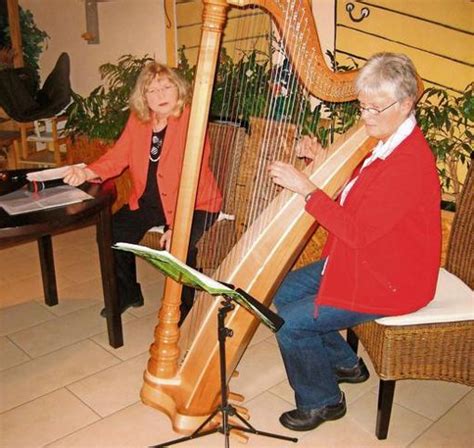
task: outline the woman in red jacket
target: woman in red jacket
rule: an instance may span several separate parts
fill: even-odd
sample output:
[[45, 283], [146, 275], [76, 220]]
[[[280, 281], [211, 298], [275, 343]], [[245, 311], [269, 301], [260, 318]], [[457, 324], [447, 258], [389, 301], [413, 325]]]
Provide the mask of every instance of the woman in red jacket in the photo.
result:
[[[150, 227], [164, 225], [166, 230], [159, 244], [169, 250], [185, 145], [187, 126], [189, 118], [189, 106], [190, 92], [188, 84], [173, 69], [153, 61], [145, 66], [138, 78], [130, 99], [131, 114], [123, 132], [113, 147], [102, 157], [85, 168], [71, 167], [64, 178], [65, 182], [75, 186], [94, 179], [104, 180], [117, 176], [129, 167], [132, 187], [128, 203], [113, 216], [113, 242], [138, 243]], [[203, 233], [216, 219], [220, 210], [222, 197], [209, 166], [210, 146], [207, 137], [205, 146], [192, 226], [187, 263], [195, 267], [197, 253], [196, 244]], [[121, 313], [130, 307], [143, 306], [143, 297], [136, 276], [135, 258], [132, 254], [115, 250], [115, 264]], [[192, 306], [193, 289], [183, 288], [181, 308], [181, 322]], [[105, 317], [105, 308], [101, 313]]]
[[[274, 161], [269, 170], [275, 183], [302, 195], [306, 202], [305, 210], [330, 232], [321, 260], [289, 274], [277, 292], [274, 303], [285, 322], [277, 336], [290, 383], [295, 392], [297, 409], [283, 413], [279, 420], [286, 428], [303, 431], [313, 429], [326, 421], [341, 418], [346, 412], [345, 399], [337, 384], [342, 382], [357, 383], [368, 379], [369, 373], [362, 360], [357, 357], [339, 333], [342, 329], [383, 316], [410, 313], [426, 305], [434, 296], [440, 260], [440, 187], [433, 155], [416, 122], [413, 111], [417, 94], [416, 71], [410, 59], [401, 54], [381, 53], [372, 57], [361, 70], [356, 81], [361, 116], [368, 134], [379, 140], [378, 145], [356, 170], [336, 201], [332, 200], [303, 174], [288, 164]], [[297, 148], [301, 156], [310, 157], [321, 149], [318, 143], [306, 137]]]

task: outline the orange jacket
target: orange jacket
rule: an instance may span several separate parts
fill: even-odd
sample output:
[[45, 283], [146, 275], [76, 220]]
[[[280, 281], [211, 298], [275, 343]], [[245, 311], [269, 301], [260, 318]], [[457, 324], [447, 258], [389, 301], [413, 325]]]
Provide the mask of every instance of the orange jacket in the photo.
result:
[[[152, 133], [152, 123], [143, 123], [132, 113], [120, 137], [112, 148], [96, 161], [88, 166], [93, 171], [103, 180], [117, 176], [129, 167], [132, 183], [132, 188], [129, 198], [130, 209], [135, 210], [139, 208], [138, 201], [145, 189]], [[172, 225], [175, 212], [186, 139], [186, 134], [190, 111], [187, 107], [179, 118], [169, 117], [157, 173], [157, 179], [161, 201], [168, 225]], [[213, 212], [220, 212], [222, 197], [213, 174], [209, 166], [210, 146], [208, 137], [206, 137], [200, 177], [198, 187], [195, 209]]]

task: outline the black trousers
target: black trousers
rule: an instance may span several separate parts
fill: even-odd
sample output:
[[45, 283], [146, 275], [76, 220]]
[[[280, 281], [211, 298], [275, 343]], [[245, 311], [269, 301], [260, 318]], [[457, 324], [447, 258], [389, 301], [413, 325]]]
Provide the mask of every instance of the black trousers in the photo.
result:
[[[113, 243], [123, 242], [138, 244], [150, 227], [165, 225], [165, 218], [160, 210], [148, 207], [142, 207], [136, 210], [130, 210], [129, 206], [125, 205], [114, 215], [112, 223]], [[142, 300], [141, 288], [137, 280], [135, 255], [119, 250], [114, 252], [117, 286], [121, 309], [128, 304]], [[202, 235], [217, 219], [219, 213], [211, 213], [206, 211], [196, 210], [193, 216], [190, 239], [186, 263], [192, 267], [196, 268], [198, 251], [196, 245]], [[181, 321], [192, 307], [194, 296], [194, 289], [184, 286], [181, 299]]]

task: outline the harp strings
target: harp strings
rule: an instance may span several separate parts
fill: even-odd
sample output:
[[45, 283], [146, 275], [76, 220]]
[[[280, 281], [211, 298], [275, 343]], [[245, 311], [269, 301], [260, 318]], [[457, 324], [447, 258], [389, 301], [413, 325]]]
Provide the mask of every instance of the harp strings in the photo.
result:
[[[285, 23], [280, 27], [277, 39], [273, 42], [269, 39], [268, 46], [275, 44], [283, 62], [271, 68], [270, 86], [266, 85], [264, 70], [258, 70], [251, 58], [231, 74], [224, 70], [218, 70], [217, 76], [226, 75], [225, 82], [218, 83], [220, 90], [213, 93], [222, 96], [222, 106], [219, 111], [213, 111], [221, 122], [237, 121], [234, 129], [227, 124], [213, 128], [213, 141], [223, 143], [213, 147], [213, 169], [224, 196], [224, 213], [235, 217], [235, 221], [218, 221], [207, 233], [199, 250], [201, 254], [206, 254], [206, 263], [201, 265], [206, 274], [213, 276], [214, 270], [245, 231], [259, 216], [261, 212], [275, 197], [282, 190], [272, 182], [268, 175], [268, 164], [274, 160], [280, 160], [297, 165], [300, 169], [304, 167], [304, 162], [295, 160], [295, 146], [302, 133], [318, 124], [316, 112], [308, 125], [308, 105], [311, 101], [309, 91], [300, 83], [293, 66], [302, 67], [312, 58], [311, 50], [304, 44], [292, 61], [286, 56], [282, 42], [291, 38], [292, 33], [305, 33], [309, 26], [307, 17], [300, 12], [303, 5], [300, 0], [286, 2]], [[183, 327], [180, 343], [183, 354], [208, 315], [209, 307], [217, 300], [200, 292], [196, 297], [194, 305]], [[256, 8], [246, 8], [247, 16], [239, 28], [244, 36], [257, 36], [261, 27], [257, 20], [263, 18]], [[226, 43], [226, 53], [235, 63], [243, 57], [249, 56], [249, 51], [242, 51], [240, 40]], [[253, 227], [251, 237], [245, 239], [244, 253], [249, 250], [252, 243], [269, 223], [263, 220]], [[254, 107], [257, 113], [265, 109], [265, 118], [250, 118], [245, 115], [250, 100], [255, 101]], [[225, 260], [225, 264], [236, 265], [240, 254], [236, 252]], [[250, 131], [242, 138], [244, 131], [237, 126], [249, 120]], [[255, 169], [251, 175], [241, 175], [251, 163]], [[319, 73], [315, 69], [311, 74], [311, 82], [317, 83]], [[269, 62], [277, 58], [269, 56]], [[225, 65], [225, 59], [217, 63]], [[227, 189], [229, 182], [233, 186]]]

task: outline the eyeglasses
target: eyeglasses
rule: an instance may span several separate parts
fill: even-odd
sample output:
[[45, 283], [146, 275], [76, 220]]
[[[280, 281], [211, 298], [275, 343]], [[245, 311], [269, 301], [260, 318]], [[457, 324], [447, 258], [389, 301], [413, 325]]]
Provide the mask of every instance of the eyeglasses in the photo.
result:
[[178, 86], [171, 84], [167, 85], [166, 85], [161, 88], [153, 88], [146, 91], [147, 94], [166, 94], [170, 93], [172, 89], [176, 88]]
[[376, 116], [380, 114], [391, 107], [397, 103], [398, 103], [398, 100], [382, 109], [372, 108], [374, 107], [364, 107], [359, 104], [359, 106], [358, 107], [361, 114], [365, 111], [366, 112], [370, 115], [375, 116]]

